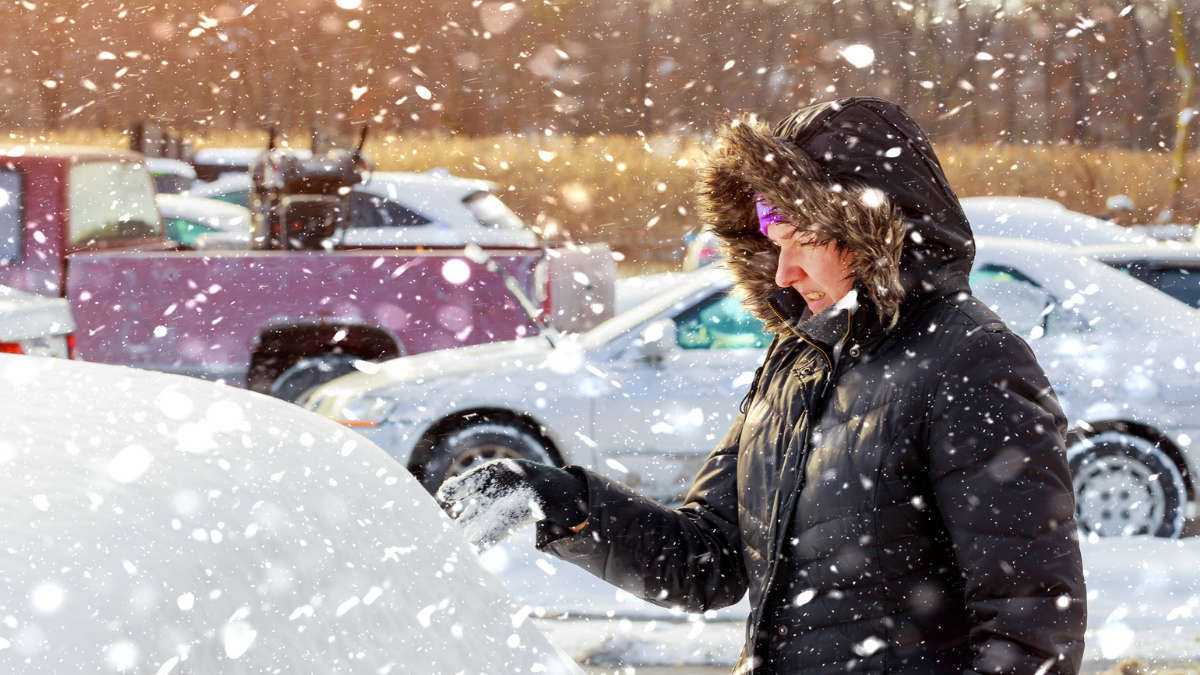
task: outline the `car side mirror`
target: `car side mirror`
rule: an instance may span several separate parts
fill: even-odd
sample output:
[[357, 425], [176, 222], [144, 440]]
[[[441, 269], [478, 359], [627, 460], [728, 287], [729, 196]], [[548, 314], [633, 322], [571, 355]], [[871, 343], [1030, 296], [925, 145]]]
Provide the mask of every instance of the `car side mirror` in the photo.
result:
[[652, 322], [645, 327], [641, 333], [637, 348], [637, 352], [639, 360], [655, 365], [661, 365], [678, 349], [677, 340], [677, 328], [675, 322], [670, 318], [662, 318]]

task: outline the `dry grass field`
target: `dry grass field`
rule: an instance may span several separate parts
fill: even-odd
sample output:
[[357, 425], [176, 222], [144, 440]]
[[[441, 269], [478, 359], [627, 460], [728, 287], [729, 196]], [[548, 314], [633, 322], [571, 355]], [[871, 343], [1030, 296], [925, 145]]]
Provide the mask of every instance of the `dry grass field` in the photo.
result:
[[[438, 166], [458, 175], [486, 178], [499, 184], [506, 203], [538, 229], [552, 237], [565, 236], [578, 241], [604, 240], [627, 258], [623, 268], [647, 271], [669, 268], [682, 256], [682, 235], [698, 230], [693, 195], [697, 164], [704, 149], [699, 140], [664, 137], [613, 136], [505, 136], [472, 138], [444, 135], [376, 136], [368, 140], [367, 150], [379, 170], [424, 171]], [[1061, 145], [994, 144], [990, 145], [942, 145], [937, 148], [949, 178], [959, 195], [1017, 195], [1052, 198], [1077, 211], [1102, 213], [1106, 198], [1117, 193], [1129, 195], [1137, 206], [1135, 221], [1152, 222], [1166, 197], [1171, 165], [1170, 154]], [[30, 138], [10, 136], [4, 144], [53, 143], [126, 147], [128, 137], [115, 131], [72, 130]], [[1198, 178], [1185, 188], [1177, 223], [1200, 220], [1200, 154], [1189, 158], [1189, 175]], [[222, 132], [195, 139], [197, 147], [265, 145], [265, 132]], [[292, 135], [302, 147], [308, 142], [305, 133]]]

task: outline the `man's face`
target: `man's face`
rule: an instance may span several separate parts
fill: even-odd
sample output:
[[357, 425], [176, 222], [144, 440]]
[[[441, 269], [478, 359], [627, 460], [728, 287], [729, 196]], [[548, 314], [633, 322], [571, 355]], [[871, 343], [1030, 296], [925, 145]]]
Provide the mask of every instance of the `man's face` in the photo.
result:
[[785, 221], [770, 224], [767, 230], [767, 236], [779, 249], [776, 283], [781, 287], [792, 287], [802, 295], [814, 315], [837, 302], [852, 288], [854, 255], [839, 248], [833, 243], [818, 246], [811, 243], [811, 235], [797, 229]]

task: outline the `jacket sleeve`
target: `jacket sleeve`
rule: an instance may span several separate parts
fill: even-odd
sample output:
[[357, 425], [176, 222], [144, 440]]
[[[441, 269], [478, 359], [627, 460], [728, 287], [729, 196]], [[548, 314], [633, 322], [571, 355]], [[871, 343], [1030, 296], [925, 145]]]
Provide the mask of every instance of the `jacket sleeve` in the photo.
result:
[[1085, 587], [1074, 513], [1074, 494], [1063, 442], [1066, 421], [1048, 381], [1025, 342], [1003, 328], [985, 326], [956, 348], [943, 371], [928, 418], [930, 476], [937, 504], [950, 536], [965, 585], [966, 606], [972, 623], [970, 634], [974, 673], [1077, 673], [1082, 657], [1086, 612]]
[[577, 565], [632, 594], [659, 605], [697, 612], [728, 606], [738, 601], [748, 588], [742, 559], [738, 523], [736, 463], [743, 416], [739, 416], [718, 447], [709, 455], [690, 488], [683, 506], [673, 510], [601, 475], [579, 467], [567, 467], [587, 482], [589, 518], [585, 527], [576, 534], [548, 541], [555, 534], [543, 524], [539, 524], [538, 548]]

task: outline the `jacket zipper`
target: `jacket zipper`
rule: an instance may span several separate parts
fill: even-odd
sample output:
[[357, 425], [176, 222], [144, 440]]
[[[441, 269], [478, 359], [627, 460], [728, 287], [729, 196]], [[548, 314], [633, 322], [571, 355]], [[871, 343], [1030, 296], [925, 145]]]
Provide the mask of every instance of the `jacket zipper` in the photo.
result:
[[[807, 460], [812, 428], [816, 417], [813, 416], [815, 402], [824, 401], [837, 374], [836, 365], [830, 356], [815, 343], [794, 329], [788, 322], [784, 321], [789, 330], [800, 339], [815, 349], [825, 360], [828, 367], [827, 374], [819, 395], [806, 403], [808, 419], [799, 451], [799, 457], [795, 469], [797, 473], [796, 486], [790, 493], [785, 501], [784, 514], [794, 508], [795, 500], [803, 486], [803, 473]], [[772, 508], [770, 523], [777, 529], [769, 539], [767, 579], [751, 617], [753, 627], [749, 642], [751, 663], [757, 651], [761, 615], [772, 586], [777, 567], [778, 555], [787, 527], [778, 523], [780, 490], [777, 490]], [[838, 342], [844, 342], [850, 331], [852, 314], [848, 312], [846, 329]], [[751, 672], [757, 667], [752, 665]]]

